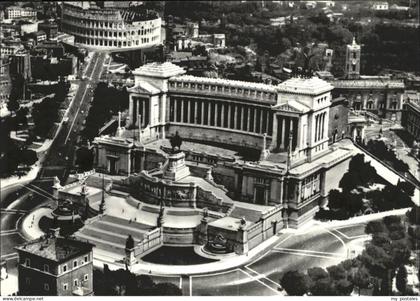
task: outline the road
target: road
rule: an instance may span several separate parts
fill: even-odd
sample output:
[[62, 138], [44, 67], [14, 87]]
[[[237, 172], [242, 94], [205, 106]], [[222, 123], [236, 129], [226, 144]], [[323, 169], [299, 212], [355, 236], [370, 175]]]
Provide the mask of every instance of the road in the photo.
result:
[[386, 126], [374, 124], [367, 127], [365, 132], [366, 140], [367, 142], [371, 139], [377, 139], [377, 138], [382, 128], [382, 136], [385, 143], [395, 149], [397, 157], [407, 163], [409, 167], [411, 174], [419, 180], [420, 180], [419, 170], [419, 163], [410, 154], [411, 150], [410, 146], [406, 145], [404, 142], [394, 130], [404, 130], [402, 126], [390, 125]]
[[86, 118], [90, 107], [91, 100], [93, 96], [93, 92], [99, 80], [103, 70], [106, 54], [104, 53], [94, 53], [89, 63], [85, 72], [85, 79], [79, 81], [79, 86], [68, 112], [68, 120], [60, 132], [52, 145], [45, 164], [40, 173], [41, 177], [53, 177], [58, 176], [60, 180], [64, 180], [72, 169], [75, 150], [75, 145], [77, 141], [77, 137], [83, 127], [83, 122]]
[[1, 191], [0, 207], [2, 208], [1, 212], [0, 225], [1, 234], [0, 238], [1, 246], [1, 259], [7, 259], [8, 268], [10, 273], [16, 275], [16, 254], [13, 248], [18, 245], [26, 241], [19, 230], [19, 224], [26, 211], [31, 211], [52, 201], [52, 191], [53, 177], [58, 176], [62, 181], [66, 178], [73, 165], [73, 159], [77, 137], [83, 126], [83, 122], [87, 116], [94, 89], [100, 78], [103, 71], [104, 63], [106, 57], [106, 53], [94, 53], [85, 71], [85, 79], [78, 81], [79, 87], [69, 108], [67, 117], [68, 121], [61, 129], [51, 147], [36, 180], [30, 183], [23, 185], [16, 185]]
[[[244, 266], [225, 272], [205, 275], [176, 277], [152, 276], [155, 282], [171, 282], [181, 287], [184, 295], [201, 296], [244, 296], [253, 295], [264, 296], [281, 294], [279, 280], [284, 272], [291, 270], [305, 270], [310, 267], [320, 266], [325, 267], [336, 264], [348, 257], [349, 253], [347, 249], [349, 243], [364, 236], [365, 223], [335, 227], [328, 227], [321, 225], [315, 225], [294, 233], [288, 233], [280, 234], [279, 241], [273, 248], [256, 260]], [[31, 211], [36, 207], [44, 205], [46, 201], [44, 195], [51, 190], [40, 190], [34, 186], [29, 186], [24, 189], [33, 189], [32, 194], [40, 198], [21, 198], [13, 204], [13, 209], [20, 211], [13, 212], [9, 209], [8, 215], [2, 216], [1, 249], [3, 258], [8, 260], [9, 273], [16, 274], [16, 257], [13, 248], [16, 244], [22, 243], [24, 240], [18, 230], [18, 225], [23, 215], [25, 210]]]

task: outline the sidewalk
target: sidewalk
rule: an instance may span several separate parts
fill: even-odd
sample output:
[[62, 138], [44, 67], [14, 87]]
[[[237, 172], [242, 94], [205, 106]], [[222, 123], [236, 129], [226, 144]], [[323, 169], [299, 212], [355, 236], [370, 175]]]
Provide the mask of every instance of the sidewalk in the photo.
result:
[[40, 169], [39, 165], [38, 167], [39, 161], [38, 161], [33, 165], [32, 165], [30, 170], [26, 175], [19, 177], [15, 175], [7, 178], [4, 178], [0, 179], [0, 189], [3, 190], [10, 187], [18, 185], [23, 185], [34, 180], [35, 180]]
[[52, 210], [53, 209], [42, 207], [35, 210], [29, 214], [25, 216], [21, 225], [22, 234], [29, 240], [34, 240], [46, 234], [39, 228], [39, 223], [40, 219], [44, 216], [50, 216], [52, 220], [52, 218], [51, 214]]
[[346, 226], [350, 226], [354, 224], [366, 223], [370, 221], [380, 219], [386, 216], [397, 215], [397, 216], [404, 215], [407, 211], [411, 209], [412, 208], [405, 208], [401, 209], [393, 210], [383, 212], [375, 213], [367, 215], [353, 217], [345, 220], [326, 221], [324, 222], [314, 220], [313, 223], [317, 225], [322, 225], [329, 228], [332, 227], [336, 227], [345, 225]]

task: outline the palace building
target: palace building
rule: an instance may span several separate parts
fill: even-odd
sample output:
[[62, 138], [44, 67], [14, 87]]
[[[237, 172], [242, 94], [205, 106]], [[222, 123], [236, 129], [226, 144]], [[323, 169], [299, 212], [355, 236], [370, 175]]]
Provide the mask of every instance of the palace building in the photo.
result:
[[[124, 127], [120, 116], [116, 135], [96, 137], [91, 145], [94, 151], [94, 172], [75, 177], [72, 182], [62, 186], [57, 182], [54, 188], [57, 199], [71, 199], [94, 216], [76, 233], [76, 237], [87, 240], [99, 248], [114, 252], [132, 264], [149, 252], [163, 245], [202, 245], [203, 252], [244, 254], [284, 228], [296, 228], [309, 221], [325, 202], [329, 191], [336, 187], [353, 154], [341, 139], [354, 129], [347, 129], [347, 118], [340, 118], [341, 108], [348, 108], [344, 99], [331, 100], [332, 85], [318, 78], [295, 77], [276, 86], [256, 83], [188, 76], [182, 68], [167, 62], [144, 65], [134, 71], [135, 84], [129, 89], [129, 113]], [[117, 232], [125, 228], [132, 237], [135, 247], [124, 248], [125, 236]], [[181, 148], [173, 143], [177, 139], [183, 141]], [[106, 210], [101, 212], [102, 202]], [[168, 137], [173, 147], [168, 146]]]
[[130, 6], [130, 1], [86, 1], [78, 2], [63, 2], [62, 21], [62, 30], [66, 33], [70, 34], [74, 36], [74, 42], [76, 46], [96, 50], [130, 50], [150, 48], [161, 44], [161, 18], [153, 11], [140, 10], [137, 6]]
[[93, 260], [92, 245], [88, 243], [72, 239], [47, 235], [36, 240], [30, 241], [16, 247], [19, 256], [18, 263], [19, 295], [30, 296], [38, 295], [43, 296], [87, 296], [93, 294]]
[[401, 123], [408, 132], [418, 141], [420, 140], [420, 93], [416, 91], [406, 91], [406, 100], [404, 105], [404, 109], [403, 113]]
[[334, 86], [333, 95], [334, 98], [345, 97], [349, 102], [350, 107], [355, 111], [360, 111], [367, 112], [372, 117], [377, 119], [382, 118], [400, 122], [403, 108], [403, 96], [405, 88], [403, 80], [393, 79], [389, 76], [366, 76], [360, 75], [361, 47], [354, 38], [352, 44], [347, 45], [346, 51], [345, 72], [343, 79], [333, 79], [328, 82]]

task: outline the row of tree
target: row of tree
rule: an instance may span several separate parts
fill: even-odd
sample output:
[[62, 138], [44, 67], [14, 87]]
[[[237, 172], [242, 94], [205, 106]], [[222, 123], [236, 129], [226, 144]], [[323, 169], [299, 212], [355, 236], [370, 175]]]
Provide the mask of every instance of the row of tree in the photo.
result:
[[90, 108], [85, 127], [82, 133], [83, 137], [89, 140], [93, 140], [93, 138], [97, 136], [100, 129], [107, 122], [115, 115], [120, 111], [128, 110], [128, 94], [125, 87], [122, 91], [112, 87], [108, 87], [107, 83], [100, 82], [97, 86], [94, 92], [94, 96], [91, 108]]
[[402, 160], [397, 158], [395, 150], [389, 147], [384, 141], [380, 140], [369, 140], [365, 147], [366, 149], [380, 159], [387, 162], [389, 164], [396, 170], [403, 173], [409, 171], [409, 165]]

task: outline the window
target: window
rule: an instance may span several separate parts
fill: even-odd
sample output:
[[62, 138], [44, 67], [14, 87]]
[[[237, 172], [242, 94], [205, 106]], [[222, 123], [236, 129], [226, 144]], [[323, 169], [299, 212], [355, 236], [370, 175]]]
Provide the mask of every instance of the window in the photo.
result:
[[68, 290], [68, 284], [66, 283], [64, 284], [63, 285], [63, 290], [66, 291]]
[[84, 255], [84, 261], [85, 263], [89, 261], [88, 258], [89, 258], [87, 254], [85, 257]]
[[49, 284], [45, 283], [44, 284], [44, 289], [45, 291], [49, 291]]
[[302, 183], [301, 200], [305, 200], [313, 196], [318, 193], [319, 193], [320, 189], [320, 176], [318, 173], [317, 175], [313, 175], [306, 178]]
[[31, 282], [29, 277], [26, 277], [25, 280], [26, 285], [30, 285]]
[[24, 264], [25, 266], [30, 267], [31, 263], [29, 258], [26, 258]]
[[88, 281], [88, 274], [85, 274], [84, 277], [84, 281]]
[[67, 272], [67, 264], [63, 265], [63, 273], [66, 272]]
[[78, 264], [77, 260], [74, 260], [73, 263], [73, 268], [76, 268]]
[[74, 286], [77, 287], [78, 285], [78, 279], [75, 279], [74, 282]]
[[44, 264], [44, 272], [49, 272], [49, 265], [48, 264]]

